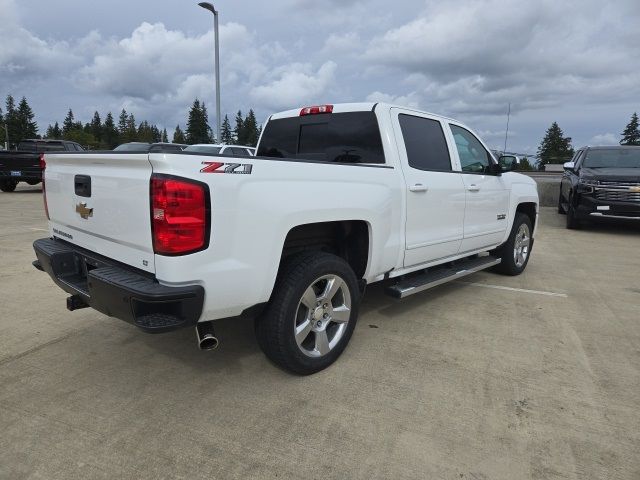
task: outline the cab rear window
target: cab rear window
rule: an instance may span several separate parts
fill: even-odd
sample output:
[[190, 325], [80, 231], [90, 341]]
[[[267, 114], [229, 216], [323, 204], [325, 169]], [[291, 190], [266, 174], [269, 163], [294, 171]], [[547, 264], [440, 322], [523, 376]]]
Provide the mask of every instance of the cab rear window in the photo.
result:
[[331, 163], [361, 163], [384, 164], [385, 160], [377, 118], [373, 112], [348, 112], [335, 114], [312, 115], [272, 120], [267, 124], [256, 156], [303, 159]]

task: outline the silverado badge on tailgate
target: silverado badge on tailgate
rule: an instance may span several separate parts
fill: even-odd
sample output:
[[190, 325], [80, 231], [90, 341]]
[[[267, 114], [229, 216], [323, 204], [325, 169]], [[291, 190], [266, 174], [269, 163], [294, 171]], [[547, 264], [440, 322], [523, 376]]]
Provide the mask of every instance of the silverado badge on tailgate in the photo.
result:
[[75, 211], [84, 219], [88, 219], [88, 218], [93, 216], [93, 208], [87, 208], [87, 206], [86, 202], [81, 202], [76, 205]]

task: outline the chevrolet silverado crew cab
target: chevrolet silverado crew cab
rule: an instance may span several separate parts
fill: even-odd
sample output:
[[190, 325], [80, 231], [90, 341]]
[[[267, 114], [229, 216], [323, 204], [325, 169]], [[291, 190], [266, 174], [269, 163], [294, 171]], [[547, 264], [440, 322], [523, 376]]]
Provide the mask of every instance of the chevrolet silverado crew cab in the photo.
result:
[[357, 323], [359, 302], [366, 285], [385, 280], [388, 294], [400, 298], [489, 267], [509, 275], [521, 274], [529, 262], [538, 214], [538, 191], [532, 178], [504, 170], [472, 129], [453, 119], [389, 105], [366, 103], [306, 107], [272, 115], [265, 125], [255, 158], [193, 153], [104, 153], [46, 154], [44, 199], [51, 236], [35, 241], [36, 267], [48, 273], [57, 285], [70, 294], [66, 303], [70, 310], [87, 306], [134, 324], [146, 332], [163, 332], [194, 325], [202, 349], [217, 346], [212, 320], [246, 316], [254, 318], [258, 343], [269, 358], [284, 369], [307, 375], [332, 364], [346, 347]]
[[584, 147], [578, 150], [571, 161], [564, 164], [564, 173], [561, 183], [558, 207], [558, 212], [566, 215], [566, 227], [572, 229], [578, 228], [588, 219], [608, 218], [640, 221], [640, 146], [608, 146], [606, 147]]

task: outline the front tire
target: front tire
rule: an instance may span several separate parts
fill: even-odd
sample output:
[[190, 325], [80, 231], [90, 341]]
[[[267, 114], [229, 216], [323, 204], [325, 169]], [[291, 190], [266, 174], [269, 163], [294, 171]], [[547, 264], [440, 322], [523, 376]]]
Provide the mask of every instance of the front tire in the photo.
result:
[[260, 346], [268, 358], [281, 368], [302, 375], [313, 374], [330, 366], [341, 354], [347, 346], [356, 324], [360, 297], [357, 279], [349, 264], [341, 258], [324, 252], [310, 252], [297, 255], [285, 261], [278, 276], [270, 302], [263, 316], [256, 320], [256, 336]]
[[557, 210], [558, 214], [567, 214], [563, 205], [563, 201], [562, 188], [560, 191], [558, 202]]
[[0, 182], [0, 190], [3, 192], [7, 192], [7, 193], [15, 191], [16, 188], [18, 183], [19, 182], [11, 180], [8, 180]]
[[532, 231], [533, 231], [531, 221], [528, 216], [522, 213], [518, 212], [515, 217], [511, 232], [506, 242], [493, 252], [495, 256], [501, 257], [501, 263], [496, 266], [495, 270], [500, 273], [507, 275], [513, 276], [521, 274], [527, 266], [530, 256], [533, 244]]
[[581, 229], [581, 221], [577, 213], [573, 204], [574, 203], [572, 197], [570, 196], [566, 213], [566, 229]]

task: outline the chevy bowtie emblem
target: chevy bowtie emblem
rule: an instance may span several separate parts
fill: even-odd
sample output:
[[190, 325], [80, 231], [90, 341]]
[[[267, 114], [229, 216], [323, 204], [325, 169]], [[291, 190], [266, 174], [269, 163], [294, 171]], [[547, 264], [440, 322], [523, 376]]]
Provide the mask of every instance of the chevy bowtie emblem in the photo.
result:
[[87, 204], [85, 202], [81, 202], [76, 205], [75, 211], [84, 219], [88, 219], [88, 218], [93, 216], [93, 208], [87, 208]]
[[628, 189], [632, 192], [640, 193], [640, 186], [633, 186], [635, 187], [631, 187]]

